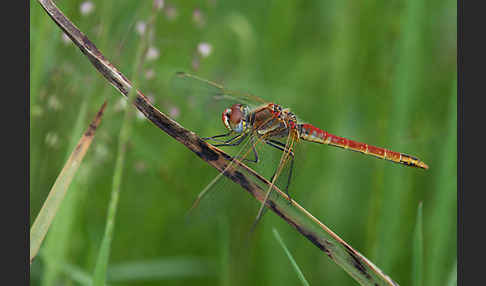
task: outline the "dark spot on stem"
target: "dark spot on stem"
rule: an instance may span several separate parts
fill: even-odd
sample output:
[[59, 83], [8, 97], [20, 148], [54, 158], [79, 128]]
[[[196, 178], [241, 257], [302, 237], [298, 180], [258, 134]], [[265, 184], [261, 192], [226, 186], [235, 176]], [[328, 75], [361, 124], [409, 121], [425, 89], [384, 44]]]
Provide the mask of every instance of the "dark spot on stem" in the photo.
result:
[[237, 180], [241, 186], [250, 192], [253, 193], [250, 184], [247, 179], [241, 172], [237, 171], [235, 171], [233, 177], [233, 178]]
[[269, 200], [268, 199], [267, 203], [270, 208], [278, 215], [284, 219], [286, 221], [293, 226], [303, 235], [308, 239], [315, 245], [324, 252], [332, 259], [333, 259], [331, 252], [329, 250], [321, 241], [316, 235], [312, 233], [307, 231], [299, 226], [297, 223], [292, 220], [288, 218], [278, 209], [273, 201]]
[[346, 244], [342, 244], [345, 248], [348, 254], [351, 256], [352, 260], [353, 266], [361, 272], [366, 278], [371, 279], [371, 277], [364, 265], [362, 263], [356, 255], [354, 250], [350, 249]]
[[205, 144], [205, 142], [201, 140], [198, 140], [199, 149], [200, 151], [196, 154], [205, 160], [208, 161], [215, 161], [219, 159], [220, 157], [218, 153], [217, 153], [213, 150], [209, 148], [207, 144]]
[[227, 160], [230, 161], [234, 159], [234, 158], [225, 153], [220, 154]]
[[85, 133], [84, 135], [87, 137], [89, 137], [93, 136], [97, 128], [97, 125], [96, 125], [92, 123], [91, 123], [88, 128], [88, 129]]
[[299, 230], [302, 233], [315, 245], [324, 252], [332, 259], [333, 258], [330, 252], [318, 239], [315, 235], [307, 233], [305, 233]]

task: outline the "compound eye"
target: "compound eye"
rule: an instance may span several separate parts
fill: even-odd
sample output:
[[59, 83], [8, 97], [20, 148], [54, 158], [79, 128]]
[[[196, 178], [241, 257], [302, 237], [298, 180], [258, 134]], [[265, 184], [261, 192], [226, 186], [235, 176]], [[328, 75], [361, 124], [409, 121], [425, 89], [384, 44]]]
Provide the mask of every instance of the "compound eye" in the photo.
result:
[[242, 108], [241, 104], [234, 104], [231, 108], [231, 114], [229, 120], [231, 125], [235, 125], [239, 124], [242, 120], [243, 116]]
[[222, 120], [224, 124], [227, 129], [232, 130], [231, 126], [230, 125], [230, 121], [231, 113], [232, 113], [230, 108], [226, 108], [222, 114]]
[[239, 133], [243, 132], [246, 126], [244, 118], [245, 117], [244, 110], [243, 106], [240, 104], [235, 104], [228, 108], [223, 112], [222, 117], [223, 122], [226, 127], [230, 130]]

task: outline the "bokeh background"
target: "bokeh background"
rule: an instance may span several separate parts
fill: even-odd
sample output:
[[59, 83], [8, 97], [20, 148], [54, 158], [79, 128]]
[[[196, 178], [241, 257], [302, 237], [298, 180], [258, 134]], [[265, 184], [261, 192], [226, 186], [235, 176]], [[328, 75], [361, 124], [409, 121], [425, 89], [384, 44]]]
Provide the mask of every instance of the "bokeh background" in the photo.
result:
[[[412, 242], [419, 203], [423, 201], [424, 285], [444, 285], [454, 280], [456, 266], [457, 192], [456, 101], [456, 1], [221, 1], [166, 1], [155, 20], [152, 38], [138, 86], [159, 109], [203, 137], [223, 133], [221, 110], [176, 95], [170, 81], [176, 71], [188, 71], [238, 90], [244, 90], [291, 108], [300, 118], [334, 134], [414, 155], [424, 160], [431, 168], [427, 171], [409, 168], [336, 148], [303, 142], [291, 190], [293, 198], [401, 285], [412, 284]], [[133, 121], [124, 169], [107, 282], [111, 285], [297, 285], [299, 281], [288, 259], [272, 233], [273, 228], [277, 229], [311, 285], [358, 285], [355, 281], [310, 242], [269, 211], [249, 239], [248, 233], [259, 206], [256, 200], [231, 182], [221, 182], [218, 190], [208, 197], [189, 224], [185, 216], [196, 196], [218, 174], [215, 170], [138, 114]], [[108, 106], [101, 125], [37, 258], [31, 266], [31, 285], [85, 285], [92, 274], [105, 228], [119, 134], [126, 102], [103, 78], [51, 20], [36, 1], [31, 1], [30, 16], [30, 222], [35, 219], [67, 157], [104, 100], [108, 100]], [[104, 1], [58, 1], [57, 5], [125, 75], [132, 79], [136, 51], [154, 8], [152, 1]]]

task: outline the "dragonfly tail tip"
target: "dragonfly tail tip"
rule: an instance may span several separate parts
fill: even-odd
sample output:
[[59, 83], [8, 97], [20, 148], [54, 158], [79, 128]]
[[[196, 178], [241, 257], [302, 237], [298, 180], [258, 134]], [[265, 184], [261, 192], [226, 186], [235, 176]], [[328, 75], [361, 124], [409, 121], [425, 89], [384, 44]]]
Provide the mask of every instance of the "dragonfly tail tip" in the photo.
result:
[[430, 169], [429, 168], [429, 166], [423, 162], [419, 162], [418, 166], [426, 170]]

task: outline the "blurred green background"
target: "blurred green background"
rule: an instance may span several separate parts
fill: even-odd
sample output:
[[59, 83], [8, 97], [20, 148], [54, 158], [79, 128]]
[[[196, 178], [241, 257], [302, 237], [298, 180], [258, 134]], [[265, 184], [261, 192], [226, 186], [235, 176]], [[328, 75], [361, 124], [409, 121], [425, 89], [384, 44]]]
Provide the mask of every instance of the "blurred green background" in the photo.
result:
[[[249, 91], [268, 100], [290, 107], [302, 119], [337, 135], [417, 156], [431, 167], [428, 171], [409, 168], [336, 148], [304, 142], [291, 188], [293, 198], [401, 285], [412, 284], [412, 243], [418, 204], [423, 201], [424, 285], [445, 285], [456, 274], [456, 174], [457, 170], [456, 125], [456, 1], [233, 1], [209, 0], [204, 1], [164, 1], [155, 23], [151, 50], [147, 56], [138, 86], [160, 110], [203, 137], [224, 133], [220, 110], [199, 106], [174, 95], [170, 82], [176, 71], [188, 71], [236, 89]], [[111, 285], [265, 285], [297, 285], [299, 280], [284, 252], [272, 234], [272, 228], [276, 228], [310, 284], [329, 285], [358, 285], [355, 281], [312, 244], [274, 214], [268, 212], [251, 238], [247, 236], [259, 206], [256, 200], [229, 181], [206, 200], [195, 223], [186, 223], [185, 216], [198, 193], [217, 175], [216, 171], [183, 146], [141, 117], [137, 115], [133, 121], [124, 169], [107, 282]], [[69, 42], [36, 1], [30, 2], [30, 220], [32, 224], [69, 154], [104, 100], [108, 100], [108, 107], [94, 140], [36, 259], [31, 267], [31, 285], [84, 285], [92, 275], [105, 226], [118, 140], [125, 104], [120, 94], [102, 78], [76, 46]], [[153, 10], [152, 1], [58, 1], [57, 5], [127, 77], [132, 78], [134, 58], [144, 26]]]

